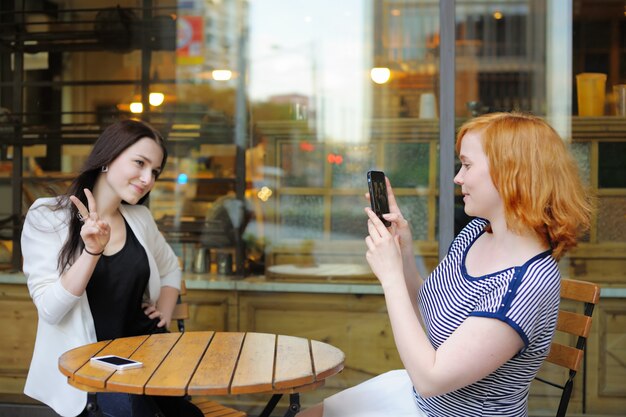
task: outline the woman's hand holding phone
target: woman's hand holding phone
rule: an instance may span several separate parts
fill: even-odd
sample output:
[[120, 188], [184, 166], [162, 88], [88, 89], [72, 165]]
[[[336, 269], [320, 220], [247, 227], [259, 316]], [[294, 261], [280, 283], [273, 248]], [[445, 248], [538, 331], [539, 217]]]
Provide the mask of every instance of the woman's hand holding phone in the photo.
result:
[[[382, 283], [387, 285], [394, 280], [388, 274], [397, 275], [391, 272], [398, 266], [402, 267], [404, 279], [411, 293], [416, 293], [422, 281], [415, 262], [411, 228], [408, 221], [404, 218], [397, 203], [392, 187], [388, 178], [384, 177], [386, 187], [389, 212], [383, 217], [391, 223], [391, 227], [385, 228], [371, 209], [367, 207], [366, 211], [370, 219], [368, 223], [368, 230], [370, 234], [366, 239], [368, 250], [366, 257], [373, 271]], [[382, 236], [393, 238], [395, 247], [399, 249], [401, 261], [397, 262], [398, 249], [392, 249], [391, 245], [386, 245], [386, 249], [383, 249]], [[370, 198], [369, 192], [365, 197]]]
[[370, 200], [370, 205], [373, 211], [378, 215], [375, 208], [381, 207], [373, 194], [375, 190], [373, 183], [378, 181], [377, 188], [382, 181], [383, 188], [378, 190], [384, 190], [385, 198], [381, 203], [383, 204], [382, 213], [378, 216], [386, 227], [392, 227], [394, 232], [399, 235], [400, 243], [403, 252], [407, 251], [407, 253], [412, 254], [413, 250], [412, 244], [413, 242], [411, 230], [409, 223], [403, 216], [396, 201], [392, 186], [389, 180], [382, 171], [368, 171], [368, 187], [369, 191], [365, 197]]

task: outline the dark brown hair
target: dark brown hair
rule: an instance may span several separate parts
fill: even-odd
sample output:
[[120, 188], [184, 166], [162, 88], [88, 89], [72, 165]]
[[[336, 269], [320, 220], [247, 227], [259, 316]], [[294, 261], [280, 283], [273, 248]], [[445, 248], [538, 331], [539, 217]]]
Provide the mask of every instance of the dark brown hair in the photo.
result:
[[[167, 158], [167, 150], [165, 141], [158, 131], [145, 122], [134, 120], [123, 120], [113, 123], [104, 130], [95, 143], [92, 150], [78, 175], [74, 180], [64, 195], [59, 196], [55, 209], [65, 209], [70, 211], [68, 237], [59, 254], [58, 261], [58, 267], [61, 272], [73, 263], [78, 247], [82, 249], [83, 243], [79, 236], [82, 224], [78, 218], [78, 211], [75, 205], [69, 200], [69, 196], [74, 195], [87, 207], [88, 203], [84, 190], [86, 188], [92, 191], [102, 168], [107, 166], [113, 161], [125, 150], [143, 138], [151, 138], [160, 146], [163, 152], [163, 158], [160, 172], [164, 168]], [[141, 204], [148, 198], [149, 192], [137, 203]]]

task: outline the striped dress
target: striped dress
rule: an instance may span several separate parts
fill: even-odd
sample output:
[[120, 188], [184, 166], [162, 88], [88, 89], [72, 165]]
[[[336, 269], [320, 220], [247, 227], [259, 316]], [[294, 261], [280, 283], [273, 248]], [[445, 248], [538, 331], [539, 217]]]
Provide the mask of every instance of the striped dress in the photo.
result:
[[465, 265], [465, 258], [470, 247], [483, 232], [487, 223], [484, 219], [474, 219], [454, 240], [446, 257], [425, 281], [419, 292], [419, 305], [430, 342], [436, 350], [468, 316], [486, 317], [501, 320], [516, 330], [524, 342], [524, 347], [518, 354], [485, 378], [458, 390], [437, 397], [423, 398], [414, 390], [415, 397], [419, 408], [431, 417], [472, 416], [527, 416], [527, 402], [530, 384], [548, 353], [555, 328], [559, 302], [560, 274], [557, 263], [548, 251], [539, 254], [520, 266], [513, 267], [485, 276], [473, 277], [468, 274]]

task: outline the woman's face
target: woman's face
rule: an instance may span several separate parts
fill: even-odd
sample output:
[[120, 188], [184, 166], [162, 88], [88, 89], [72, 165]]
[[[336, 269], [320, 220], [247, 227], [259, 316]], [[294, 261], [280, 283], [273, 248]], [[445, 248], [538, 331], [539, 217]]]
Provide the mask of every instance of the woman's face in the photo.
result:
[[481, 136], [480, 132], [469, 131], [462, 139], [459, 158], [461, 163], [461, 167], [454, 179], [455, 184], [461, 186], [463, 197], [465, 213], [470, 216], [481, 217], [493, 221], [495, 216], [504, 214], [504, 208], [502, 200], [497, 190], [492, 181], [489, 169], [489, 162], [483, 149]]
[[135, 204], [151, 190], [160, 171], [163, 158], [163, 152], [159, 144], [153, 139], [148, 137], [143, 137], [125, 150], [115, 159], [110, 163], [106, 175], [106, 180], [113, 191], [124, 201], [130, 204]]

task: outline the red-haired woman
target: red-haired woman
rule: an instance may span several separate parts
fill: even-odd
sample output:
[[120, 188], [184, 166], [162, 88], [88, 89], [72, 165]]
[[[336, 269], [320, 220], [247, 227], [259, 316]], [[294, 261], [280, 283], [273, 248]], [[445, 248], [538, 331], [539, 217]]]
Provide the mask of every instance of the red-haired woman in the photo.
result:
[[576, 242], [577, 236], [589, 226], [591, 209], [589, 200], [566, 144], [548, 124], [538, 117], [519, 113], [494, 113], [468, 121], [458, 132], [456, 147], [462, 165], [454, 180], [461, 188], [466, 213], [474, 218], [453, 241], [446, 256], [426, 280], [420, 277], [415, 266], [410, 227], [399, 210], [388, 180], [390, 214], [384, 215], [393, 225], [387, 229], [368, 207], [367, 261], [382, 284], [396, 345], [405, 369], [386, 373], [326, 399], [324, 403], [303, 412], [299, 416], [349, 417], [354, 416], [526, 416], [529, 387], [548, 352], [555, 328], [559, 302], [560, 274], [557, 262]]

